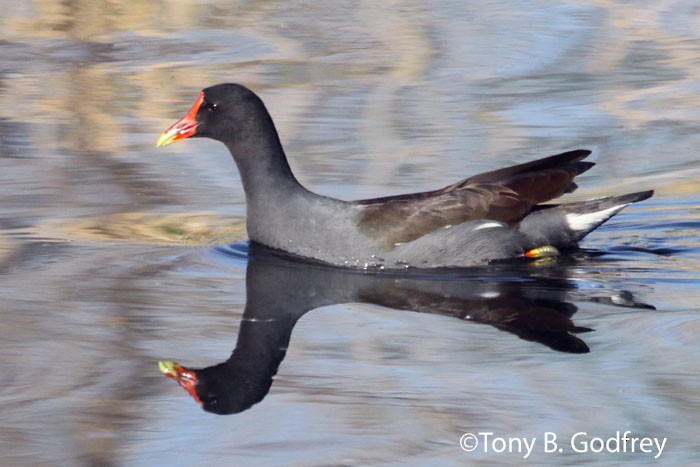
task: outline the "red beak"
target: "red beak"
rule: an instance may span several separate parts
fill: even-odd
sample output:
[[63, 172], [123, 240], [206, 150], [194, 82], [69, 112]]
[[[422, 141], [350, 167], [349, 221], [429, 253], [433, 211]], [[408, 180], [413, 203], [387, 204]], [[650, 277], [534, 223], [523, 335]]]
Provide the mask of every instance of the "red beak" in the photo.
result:
[[199, 96], [187, 114], [170, 127], [162, 134], [157, 143], [157, 147], [161, 147], [192, 136], [196, 134], [198, 124], [196, 120], [196, 116], [204, 99], [204, 93], [200, 92]]
[[188, 369], [170, 361], [159, 361], [159, 370], [167, 376], [177, 381], [179, 385], [185, 389], [193, 398], [200, 406], [202, 403], [196, 392], [196, 387], [198, 382], [196, 372], [193, 370]]

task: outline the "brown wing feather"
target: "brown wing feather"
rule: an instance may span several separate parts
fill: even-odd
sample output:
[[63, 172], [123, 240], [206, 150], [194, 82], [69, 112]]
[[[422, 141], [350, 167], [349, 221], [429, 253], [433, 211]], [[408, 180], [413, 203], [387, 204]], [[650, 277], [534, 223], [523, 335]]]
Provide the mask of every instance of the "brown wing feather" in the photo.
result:
[[359, 226], [366, 234], [379, 240], [388, 248], [397, 243], [409, 242], [440, 228], [459, 224], [469, 220], [488, 219], [511, 223], [519, 221], [535, 205], [555, 198], [570, 190], [575, 176], [591, 167], [591, 163], [579, 162], [591, 152], [579, 150], [477, 175], [439, 190], [360, 201], [356, 202], [365, 207]]

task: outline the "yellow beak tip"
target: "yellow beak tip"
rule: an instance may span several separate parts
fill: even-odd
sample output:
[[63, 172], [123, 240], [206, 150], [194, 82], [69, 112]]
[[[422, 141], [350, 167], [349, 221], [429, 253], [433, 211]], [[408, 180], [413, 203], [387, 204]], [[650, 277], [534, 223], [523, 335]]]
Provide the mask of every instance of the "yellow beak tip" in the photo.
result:
[[176, 373], [175, 368], [174, 370], [175, 363], [171, 361], [165, 361], [163, 360], [158, 362], [159, 370], [163, 373], [167, 374], [171, 374]]
[[161, 135], [157, 142], [156, 147], [160, 148], [161, 147], [168, 145], [176, 141], [174, 140], [175, 135], [166, 132]]

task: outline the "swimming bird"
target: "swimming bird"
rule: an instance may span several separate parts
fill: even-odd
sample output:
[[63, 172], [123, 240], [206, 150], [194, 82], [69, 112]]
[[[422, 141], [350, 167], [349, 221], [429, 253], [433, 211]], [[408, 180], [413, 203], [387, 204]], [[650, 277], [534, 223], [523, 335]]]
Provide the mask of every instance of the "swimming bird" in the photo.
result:
[[237, 165], [245, 192], [247, 207], [247, 232], [251, 241], [303, 258], [342, 267], [389, 269], [457, 267], [469, 267], [518, 258], [538, 258], [575, 250], [580, 240], [629, 204], [647, 199], [654, 194], [651, 190], [585, 201], [558, 204], [549, 202], [577, 188], [573, 178], [593, 167], [594, 163], [583, 160], [592, 152], [581, 149], [475, 175], [448, 186], [432, 191], [353, 201], [345, 201], [317, 194], [303, 187], [292, 172], [273, 121], [261, 98], [243, 85], [226, 82], [202, 90], [188, 113], [164, 132], [156, 145], [160, 147], [191, 137], [205, 137], [222, 142], [229, 150]]

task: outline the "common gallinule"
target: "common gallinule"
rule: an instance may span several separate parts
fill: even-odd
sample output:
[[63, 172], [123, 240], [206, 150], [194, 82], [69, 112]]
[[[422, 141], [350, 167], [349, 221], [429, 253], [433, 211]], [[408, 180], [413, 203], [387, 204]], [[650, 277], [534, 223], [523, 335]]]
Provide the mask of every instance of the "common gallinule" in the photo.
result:
[[511, 258], [548, 256], [575, 249], [582, 238], [629, 204], [649, 198], [653, 190], [566, 204], [542, 204], [576, 189], [574, 178], [592, 167], [593, 163], [583, 161], [591, 151], [575, 150], [518, 165], [476, 175], [439, 190], [348, 202], [315, 194], [303, 187], [292, 173], [273, 122], [263, 102], [256, 94], [240, 84], [219, 84], [203, 90], [188, 113], [165, 132], [156, 145], [160, 147], [190, 137], [207, 137], [224, 143], [232, 154], [239, 170], [247, 200], [247, 229], [250, 240], [298, 256], [338, 266], [368, 268], [424, 268], [473, 266]]

